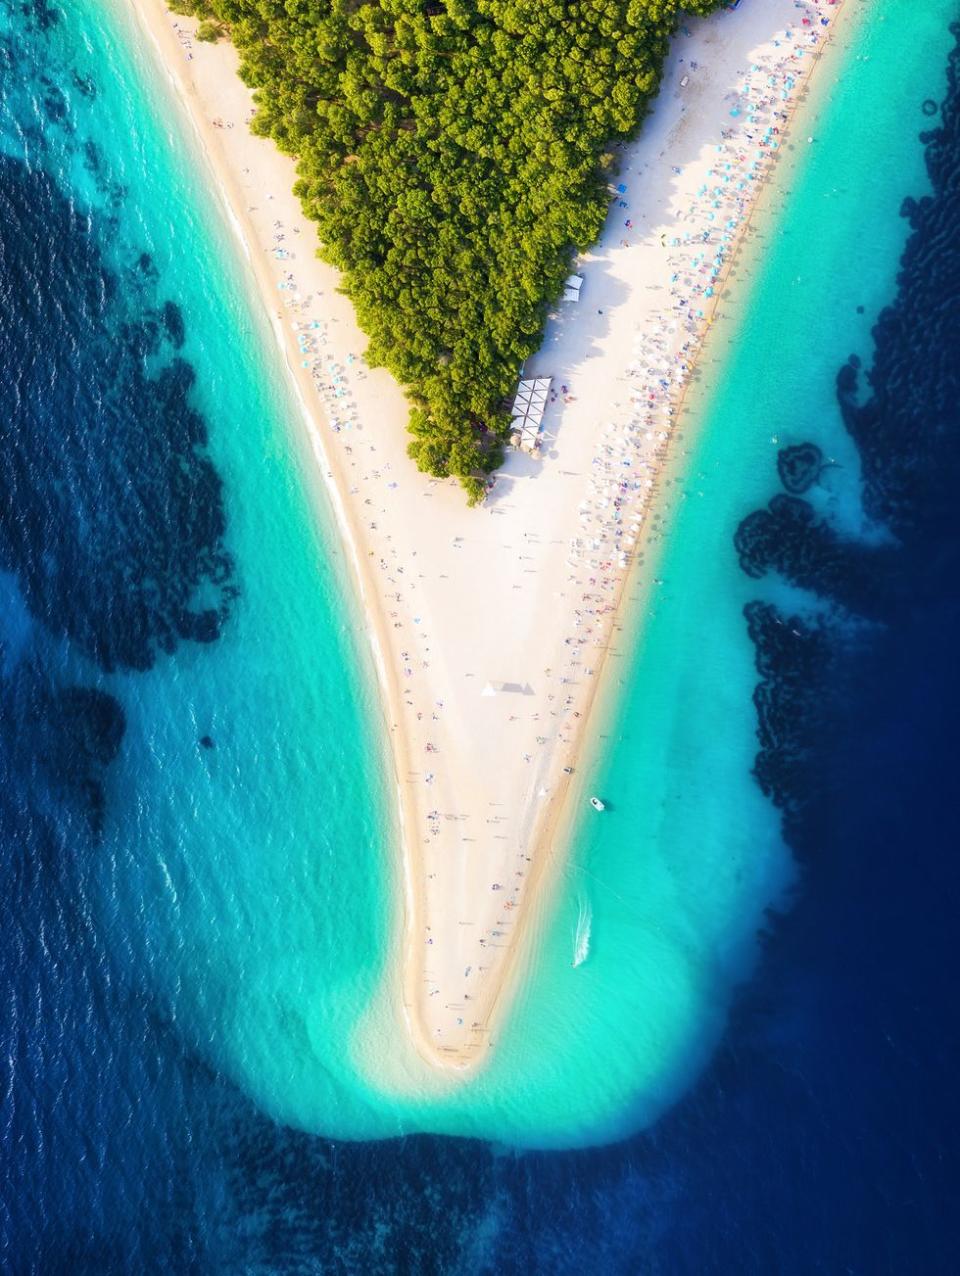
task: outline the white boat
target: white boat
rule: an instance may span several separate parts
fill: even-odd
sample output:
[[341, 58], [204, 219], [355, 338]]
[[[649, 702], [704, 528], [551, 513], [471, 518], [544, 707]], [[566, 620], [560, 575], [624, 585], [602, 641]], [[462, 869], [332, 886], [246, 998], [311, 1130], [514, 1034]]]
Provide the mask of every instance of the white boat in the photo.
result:
[[589, 799], [591, 807], [596, 811], [601, 812], [605, 810], [605, 804], [598, 796], [593, 796]]
[[572, 963], [573, 968], [578, 967], [588, 958], [592, 923], [592, 911], [587, 900], [581, 899], [579, 905], [579, 912], [574, 941], [574, 953]]

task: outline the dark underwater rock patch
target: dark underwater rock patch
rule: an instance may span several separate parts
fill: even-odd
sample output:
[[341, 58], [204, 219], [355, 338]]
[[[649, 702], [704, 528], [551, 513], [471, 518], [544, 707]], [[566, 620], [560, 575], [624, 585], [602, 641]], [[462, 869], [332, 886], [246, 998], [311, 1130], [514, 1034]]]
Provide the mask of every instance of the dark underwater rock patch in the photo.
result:
[[48, 175], [9, 157], [0, 157], [0, 354], [5, 375], [0, 391], [0, 566], [15, 573], [30, 611], [54, 634], [71, 639], [104, 669], [148, 669], [160, 652], [172, 652], [180, 640], [211, 642], [219, 633], [235, 593], [232, 561], [224, 545], [226, 526], [222, 481], [206, 453], [207, 424], [192, 404], [194, 369], [180, 358], [149, 374], [144, 359], [159, 352], [161, 334], [177, 346], [185, 340], [185, 323], [179, 307], [170, 303], [143, 318], [141, 287], [154, 268], [146, 254], [138, 262], [141, 285], [130, 297], [98, 251], [102, 228], [76, 210]]
[[801, 807], [801, 794], [811, 791], [810, 777], [817, 760], [817, 738], [825, 719], [824, 692], [834, 657], [835, 639], [824, 624], [812, 624], [794, 616], [784, 616], [775, 606], [755, 601], [745, 607], [749, 635], [756, 648], [756, 666], [761, 679], [754, 691], [760, 749], [755, 760], [754, 773], [763, 792], [781, 808], [789, 822]]
[[180, 349], [185, 341], [186, 330], [181, 308], [174, 302], [167, 300], [162, 307], [162, 321], [168, 337], [176, 349]]
[[70, 739], [73, 752], [100, 765], [105, 765], [114, 759], [119, 750], [126, 727], [123, 709], [115, 698], [99, 690], [89, 687], [71, 686], [56, 693], [54, 704], [61, 725]]
[[66, 96], [60, 87], [44, 76], [41, 81], [44, 90], [41, 101], [44, 113], [49, 122], [56, 124], [66, 125], [69, 114], [69, 104]]
[[778, 475], [785, 490], [792, 495], [800, 495], [807, 491], [817, 480], [823, 466], [823, 455], [819, 447], [810, 442], [785, 448], [779, 451], [777, 462]]
[[75, 69], [71, 69], [71, 81], [73, 86], [80, 95], [89, 100], [94, 100], [97, 95], [97, 86], [92, 77], [82, 75]]
[[[960, 451], [960, 353], [958, 347], [960, 316], [960, 110], [958, 103], [958, 57], [954, 48], [948, 64], [948, 92], [941, 109], [941, 126], [921, 134], [933, 194], [904, 200], [901, 211], [912, 231], [901, 258], [897, 297], [881, 314], [873, 330], [875, 354], [867, 380], [869, 395], [861, 402], [862, 371], [858, 360], [851, 358], [838, 375], [837, 390], [844, 421], [861, 454], [867, 513], [903, 539], [920, 521], [928, 528], [932, 519], [943, 517], [954, 500], [955, 467]], [[955, 37], [960, 29], [956, 23], [951, 29]]]
[[29, 19], [41, 32], [48, 32], [60, 22], [60, 12], [50, 0], [22, 0], [21, 7], [21, 12], [25, 18]]
[[93, 175], [98, 175], [104, 170], [104, 159], [102, 148], [90, 139], [83, 143], [84, 167]]
[[[734, 538], [743, 571], [756, 580], [771, 571], [858, 616], [890, 622], [940, 573], [925, 571], [940, 528], [949, 529], [955, 516], [960, 432], [960, 99], [958, 92], [959, 43], [951, 52], [940, 127], [921, 135], [933, 194], [904, 200], [901, 211], [912, 229], [901, 258], [896, 299], [882, 311], [873, 330], [874, 359], [866, 376], [858, 356], [851, 356], [837, 373], [836, 392], [843, 420], [861, 456], [864, 508], [871, 519], [891, 530], [898, 544], [879, 548], [843, 540], [801, 497], [820, 473], [823, 457], [813, 444], [782, 450], [778, 458], [778, 475], [785, 490], [742, 520]], [[848, 632], [834, 622], [810, 626], [757, 601], [745, 609], [748, 630], [756, 648], [760, 682], [755, 693], [760, 747], [755, 770], [758, 782], [792, 821], [817, 792], [810, 766], [817, 731], [829, 729], [830, 717], [823, 705], [831, 685], [835, 701], [854, 674]], [[960, 23], [950, 31], [960, 42]]]
[[891, 550], [868, 547], [859, 542], [842, 539], [828, 522], [819, 518], [811, 505], [802, 498], [781, 493], [773, 497], [766, 508], [754, 511], [743, 519], [735, 534], [734, 542], [743, 570], [756, 580], [770, 573], [778, 573], [797, 586], [834, 599], [844, 607], [873, 617], [884, 609], [890, 587]]
[[94, 835], [102, 834], [105, 811], [104, 773], [119, 752], [126, 728], [125, 712], [116, 698], [96, 688], [74, 685], [55, 687], [33, 661], [22, 664], [0, 688], [0, 708], [4, 725], [4, 741], [22, 777], [30, 781], [32, 788], [39, 787], [80, 810]]

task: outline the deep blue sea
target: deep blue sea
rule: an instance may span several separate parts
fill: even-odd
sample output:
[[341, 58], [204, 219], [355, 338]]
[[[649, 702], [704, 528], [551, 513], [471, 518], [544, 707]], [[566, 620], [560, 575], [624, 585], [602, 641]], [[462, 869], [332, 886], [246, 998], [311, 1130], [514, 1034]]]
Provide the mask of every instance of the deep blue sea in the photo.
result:
[[[258, 537], [237, 458], [225, 444], [231, 392], [205, 390], [195, 297], [175, 290], [171, 251], [131, 232], [126, 187], [107, 149], [88, 145], [78, 120], [109, 96], [110, 68], [63, 46], [67, 4], [0, 0], [0, 98], [4, 107], [0, 173], [0, 1034], [3, 1076], [0, 1271], [12, 1273], [499, 1273], [948, 1275], [960, 1267], [957, 937], [960, 881], [957, 779], [960, 690], [960, 58], [951, 52], [944, 101], [923, 103], [928, 190], [903, 189], [906, 250], [864, 354], [849, 360], [845, 333], [809, 332], [810, 354], [859, 454], [866, 517], [885, 534], [849, 542], [824, 509], [832, 469], [816, 448], [823, 414], [811, 407], [808, 442], [796, 413], [762, 501], [719, 549], [758, 589], [742, 620], [756, 647], [757, 784], [778, 803], [800, 872], [792, 909], [771, 919], [758, 972], [741, 993], [714, 1060], [691, 1090], [649, 1130], [601, 1148], [523, 1153], [480, 1140], [427, 1136], [336, 1143], [266, 1117], [201, 1030], [228, 1017], [213, 939], [203, 1000], [159, 990], [148, 958], [183, 974], [154, 909], [224, 908], [212, 881], [171, 875], [168, 901], [144, 888], [142, 925], [130, 929], [122, 891], [104, 893], [104, 879], [151, 880], [168, 866], [125, 859], [110, 838], [114, 813], [152, 800], [163, 765], [144, 748], [145, 688], [176, 667], [184, 703], [182, 751], [185, 777], [243, 764], [227, 705], [203, 702], [204, 660], [249, 628], [263, 590], [244, 545]], [[269, 440], [257, 442], [262, 490], [278, 484]], [[298, 550], [270, 526], [296, 579]], [[283, 707], [284, 688], [250, 682]], [[822, 606], [790, 611], [801, 590]], [[849, 254], [870, 252], [851, 225]], [[239, 654], [270, 653], [270, 634]], [[851, 341], [861, 298], [850, 296]], [[936, 51], [944, 63], [960, 27]], [[771, 602], [771, 577], [789, 585]]]

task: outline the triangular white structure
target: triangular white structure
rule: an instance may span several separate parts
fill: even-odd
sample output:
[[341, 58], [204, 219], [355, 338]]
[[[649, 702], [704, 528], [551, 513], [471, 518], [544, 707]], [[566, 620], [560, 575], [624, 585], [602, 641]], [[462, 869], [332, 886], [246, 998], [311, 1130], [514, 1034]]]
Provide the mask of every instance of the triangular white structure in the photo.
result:
[[542, 421], [548, 403], [552, 378], [541, 377], [520, 380], [512, 411], [513, 421], [513, 428], [512, 432], [518, 446], [533, 451], [539, 444], [539, 434], [542, 428]]

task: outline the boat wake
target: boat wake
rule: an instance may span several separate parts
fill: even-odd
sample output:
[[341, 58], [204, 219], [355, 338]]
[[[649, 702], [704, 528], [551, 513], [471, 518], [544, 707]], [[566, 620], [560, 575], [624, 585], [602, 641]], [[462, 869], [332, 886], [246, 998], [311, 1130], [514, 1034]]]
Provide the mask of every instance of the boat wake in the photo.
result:
[[577, 967], [585, 962], [589, 954], [592, 923], [592, 910], [587, 900], [581, 899], [579, 905], [579, 911], [574, 943], [574, 951], [572, 966]]

